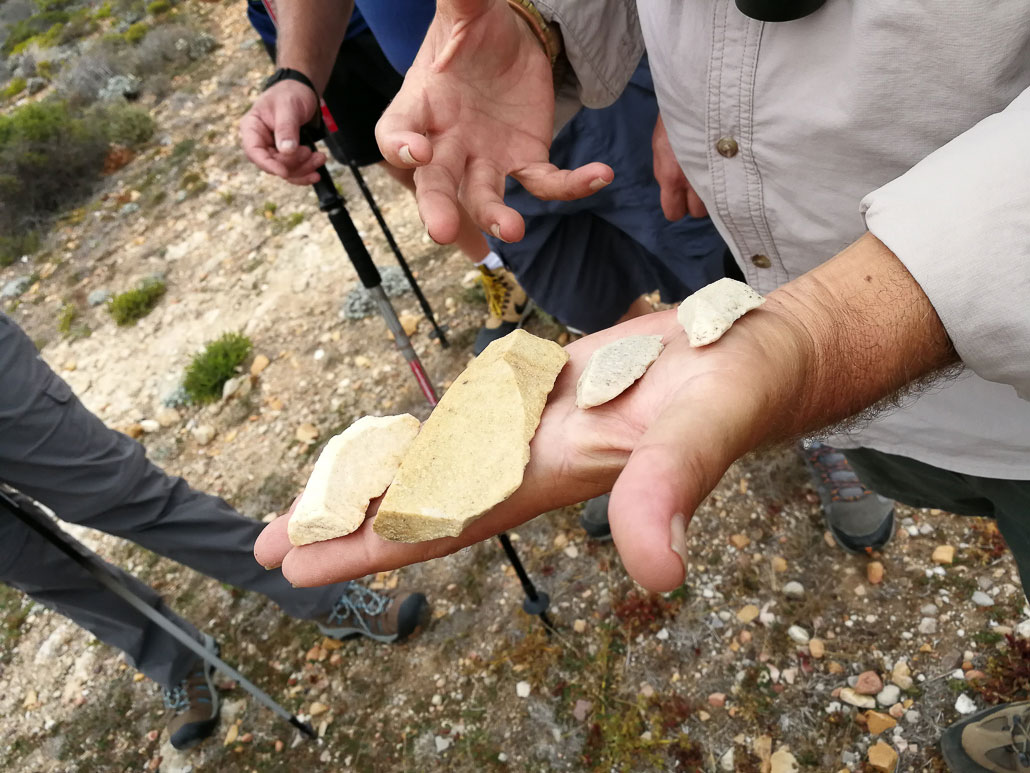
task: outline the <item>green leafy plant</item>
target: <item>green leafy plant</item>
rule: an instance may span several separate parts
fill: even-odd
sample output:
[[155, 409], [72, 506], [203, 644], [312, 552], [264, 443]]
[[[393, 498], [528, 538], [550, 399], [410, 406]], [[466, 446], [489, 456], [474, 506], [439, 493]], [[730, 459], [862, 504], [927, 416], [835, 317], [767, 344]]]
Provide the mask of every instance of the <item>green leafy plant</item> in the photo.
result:
[[0, 235], [0, 268], [10, 265], [24, 255], [32, 254], [39, 249], [40, 241], [38, 233], [34, 229], [12, 236]]
[[154, 0], [146, 6], [147, 13], [153, 16], [157, 16], [169, 12], [172, 8], [172, 4], [167, 0]]
[[127, 28], [122, 36], [126, 43], [133, 45], [138, 45], [146, 36], [149, 29], [148, 25], [143, 22], [136, 22]]
[[27, 80], [23, 77], [14, 77], [10, 81], [0, 94], [5, 100], [10, 99], [18, 95], [24, 91], [27, 85]]
[[78, 316], [78, 311], [75, 305], [71, 303], [65, 303], [62, 307], [58, 315], [58, 324], [57, 322], [58, 331], [64, 336], [70, 335], [74, 323]]
[[167, 292], [167, 285], [163, 280], [155, 279], [144, 280], [138, 288], [117, 295], [108, 302], [108, 310], [112, 317], [119, 326], [126, 326], [134, 324], [140, 319], [148, 315], [156, 306], [159, 300]]
[[229, 332], [206, 345], [204, 351], [194, 356], [186, 370], [183, 387], [190, 401], [194, 403], [203, 404], [213, 402], [221, 398], [224, 383], [236, 374], [236, 369], [245, 361], [252, 351], [252, 341], [240, 332]]

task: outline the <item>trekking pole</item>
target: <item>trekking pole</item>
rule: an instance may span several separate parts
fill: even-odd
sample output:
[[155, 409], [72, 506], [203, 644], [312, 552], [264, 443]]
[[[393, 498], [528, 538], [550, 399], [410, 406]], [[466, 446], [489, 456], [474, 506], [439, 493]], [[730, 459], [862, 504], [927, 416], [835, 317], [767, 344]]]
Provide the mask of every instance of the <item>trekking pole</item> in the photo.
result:
[[[319, 180], [314, 186], [321, 210], [327, 214], [343, 245], [363, 285], [376, 302], [387, 326], [394, 335], [396, 345], [406, 359], [430, 406], [435, 407], [439, 401], [436, 393], [382, 286], [380, 274], [358, 233], [327, 169], [324, 164], [317, 169]], [[539, 616], [549, 635], [554, 628], [546, 613], [549, 605], [549, 595], [536, 589], [507, 534], [503, 531], [498, 537], [505, 554], [519, 578], [525, 594], [523, 608], [526, 613]], [[448, 345], [443, 332], [438, 326], [419, 288], [355, 164], [348, 158], [348, 164], [412, 286], [443, 347]], [[308, 126], [301, 129], [301, 142], [315, 151], [315, 141], [323, 138], [325, 129], [337, 126], [324, 101], [320, 100], [322, 126], [315, 128]], [[270, 0], [262, 0], [265, 10], [278, 30], [277, 16]]]
[[[433, 328], [430, 337], [439, 340], [442, 348], [447, 348], [449, 343], [445, 335], [445, 328], [439, 325], [425, 296], [409, 267], [382, 214], [358, 166], [350, 157], [343, 154], [350, 169], [363, 195], [378, 223], [405, 276], [412, 288], [427, 319]], [[327, 131], [331, 133], [336, 130], [336, 125], [324, 102], [322, 104], [323, 118], [326, 122]], [[343, 150], [341, 146], [338, 150], [341, 154]]]
[[317, 738], [317, 734], [310, 724], [301, 721], [296, 715], [289, 712], [263, 691], [214, 653], [208, 650], [173, 622], [162, 615], [123, 584], [97, 556], [62, 530], [42, 511], [37, 503], [7, 484], [0, 482], [0, 504], [26, 525], [83, 568], [103, 586], [121, 598], [132, 607], [161, 628], [203, 660], [234, 679], [263, 705], [285, 720], [309, 738]]
[[[382, 286], [381, 276], [361, 238], [326, 167], [322, 165], [316, 170], [320, 178], [313, 186], [316, 193], [321, 211], [326, 213], [363, 285], [375, 301], [388, 328], [393, 335], [397, 347], [408, 363], [423, 393], [430, 405], [435, 406], [438, 400], [434, 389]], [[315, 139], [312, 130], [302, 129], [301, 142], [314, 150]]]

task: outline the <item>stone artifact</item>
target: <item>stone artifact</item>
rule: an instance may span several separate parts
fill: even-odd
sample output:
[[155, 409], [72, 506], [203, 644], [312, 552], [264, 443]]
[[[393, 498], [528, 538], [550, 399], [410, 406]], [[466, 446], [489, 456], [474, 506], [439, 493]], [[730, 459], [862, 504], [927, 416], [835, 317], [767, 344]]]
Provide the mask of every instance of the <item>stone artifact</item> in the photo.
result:
[[600, 348], [593, 353], [577, 384], [577, 405], [584, 409], [600, 405], [615, 398], [643, 376], [648, 367], [655, 361], [663, 348], [662, 337], [658, 335], [639, 335], [622, 338]]
[[393, 541], [414, 542], [459, 535], [467, 525], [507, 498], [521, 485], [530, 454], [529, 443], [536, 431], [548, 395], [569, 356], [561, 346], [518, 330], [492, 343], [455, 380], [412, 443], [380, 507], [373, 528], [376, 533]]
[[288, 534], [291, 543], [297, 546], [347, 535], [357, 529], [363, 522], [370, 500], [383, 494], [395, 476], [405, 453], [418, 433], [420, 425], [419, 420], [408, 414], [383, 417], [366, 416], [356, 421], [342, 433], [330, 439], [317, 461], [303, 493], [289, 521]]
[[677, 319], [687, 333], [690, 346], [699, 347], [715, 342], [731, 327], [735, 320], [764, 303], [764, 298], [744, 283], [728, 278], [723, 278], [698, 290], [680, 304], [677, 314]]

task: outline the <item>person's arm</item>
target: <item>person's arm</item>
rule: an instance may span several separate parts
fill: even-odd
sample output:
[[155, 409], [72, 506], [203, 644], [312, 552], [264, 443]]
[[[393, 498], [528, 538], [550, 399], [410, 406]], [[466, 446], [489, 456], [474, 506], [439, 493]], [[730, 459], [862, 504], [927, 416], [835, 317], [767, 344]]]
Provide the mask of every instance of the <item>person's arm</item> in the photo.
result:
[[[570, 344], [570, 361], [556, 382], [533, 442], [523, 484], [512, 496], [457, 537], [410, 545], [384, 541], [370, 529], [371, 518], [358, 532], [343, 538], [292, 549], [287, 539], [285, 516], [270, 524], [256, 542], [255, 555], [264, 566], [281, 566], [286, 577], [296, 585], [316, 585], [358, 577], [443, 555], [513, 527], [541, 513], [612, 491], [609, 509], [613, 537], [629, 575], [649, 590], [667, 591], [684, 582], [685, 525], [733, 461], [754, 448], [793, 437], [841, 421], [956, 361], [956, 355], [932, 306], [910, 274], [882, 243], [868, 234], [827, 263], [770, 294], [765, 305], [741, 318], [715, 345], [692, 349], [672, 310], [645, 316]], [[638, 384], [612, 402], [584, 411], [575, 406], [576, 383], [592, 351], [612, 340], [634, 334], [662, 334], [667, 347]]]
[[262, 170], [296, 184], [310, 184], [318, 180], [316, 169], [325, 162], [324, 154], [302, 147], [299, 142], [300, 128], [314, 117], [319, 107], [319, 98], [326, 86], [353, 10], [353, 0], [287, 0], [276, 4], [278, 30], [277, 47], [277, 66], [296, 70], [307, 76], [316, 87], [317, 93], [298, 81], [285, 79], [262, 93], [241, 121], [240, 128], [242, 146], [248, 158]]
[[1006, 109], [986, 118], [933, 153], [902, 176], [868, 195], [862, 205], [867, 227], [891, 248], [928, 296], [966, 366], [985, 379], [1013, 386], [1022, 399], [1030, 400], [1030, 88], [1015, 98]]
[[277, 66], [299, 70], [310, 78], [321, 95], [324, 91], [354, 8], [353, 0], [280, 0], [275, 6], [278, 17]]
[[[506, 174], [515, 177], [528, 191], [542, 199], [576, 199], [589, 195], [612, 181], [612, 170], [602, 163], [591, 163], [575, 170], [560, 170], [547, 161], [554, 124], [554, 86], [551, 62], [532, 24], [502, 0], [439, 0], [437, 12], [401, 90], [376, 127], [376, 135], [385, 160], [401, 168], [417, 168], [415, 180], [420, 214], [432, 238], [443, 244], [457, 237], [459, 199], [480, 228], [508, 242], [523, 238], [524, 223], [520, 215], [502, 202]], [[564, 47], [587, 104], [617, 97], [635, 68], [642, 49], [632, 0], [609, 0], [588, 4], [559, 0], [540, 7], [561, 25]]]

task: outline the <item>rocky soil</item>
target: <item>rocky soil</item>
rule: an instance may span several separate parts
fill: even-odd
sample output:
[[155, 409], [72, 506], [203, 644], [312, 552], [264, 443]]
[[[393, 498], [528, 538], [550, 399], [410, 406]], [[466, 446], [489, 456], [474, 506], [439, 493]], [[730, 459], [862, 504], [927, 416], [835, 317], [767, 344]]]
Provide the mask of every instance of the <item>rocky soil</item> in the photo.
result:
[[[686, 586], [662, 597], [646, 596], [626, 577], [613, 546], [586, 540], [573, 508], [545, 515], [512, 535], [530, 573], [552, 598], [553, 636], [521, 611], [522, 591], [496, 543], [483, 544], [446, 559], [367, 579], [377, 588], [414, 587], [433, 602], [433, 622], [409, 643], [395, 646], [324, 640], [312, 625], [286, 619], [266, 599], [228, 588], [127, 543], [74, 526], [68, 529], [106, 557], [154, 584], [174, 608], [220, 639], [225, 657], [290, 709], [311, 718], [322, 738], [310, 743], [224, 679], [226, 702], [218, 735], [190, 753], [177, 753], [167, 742], [159, 690], [93, 637], [7, 588], [2, 597], [0, 768], [23, 771], [290, 771], [677, 770], [736, 771], [942, 770], [935, 744], [943, 727], [992, 700], [1026, 696], [1029, 613], [1010, 557], [989, 522], [899, 507], [900, 529], [882, 556], [847, 556], [825, 534], [817, 499], [793, 450], [773, 449], [735, 464], [691, 524], [691, 566]], [[148, 150], [108, 178], [100, 195], [57, 227], [40, 255], [0, 271], [0, 287], [21, 279], [21, 294], [2, 303], [42, 348], [43, 356], [108, 425], [138, 436], [155, 462], [258, 519], [285, 509], [305, 478], [322, 442], [363, 414], [410, 411], [423, 418], [429, 410], [379, 318], [347, 321], [339, 309], [357, 279], [311, 193], [262, 176], [237, 149], [235, 127], [269, 68], [238, 4], [203, 4], [193, 10], [221, 46], [197, 68], [173, 81], [171, 95], [151, 107], [159, 134]], [[411, 197], [376, 168], [367, 179], [453, 344], [444, 350], [421, 320], [413, 339], [432, 380], [442, 388], [463, 368], [486, 307], [468, 279], [468, 262], [425, 236]], [[190, 356], [225, 331], [245, 331], [256, 347], [236, 393], [208, 408], [176, 405], [176, 390]], [[133, 327], [116, 327], [98, 300], [158, 273], [170, 288], [156, 309]], [[333, 169], [377, 264], [394, 261], [346, 169]], [[530, 329], [556, 339], [568, 333], [540, 314]], [[412, 325], [422, 312], [408, 293], [394, 300]], [[77, 313], [69, 335], [58, 331], [60, 311], [71, 304]]]

